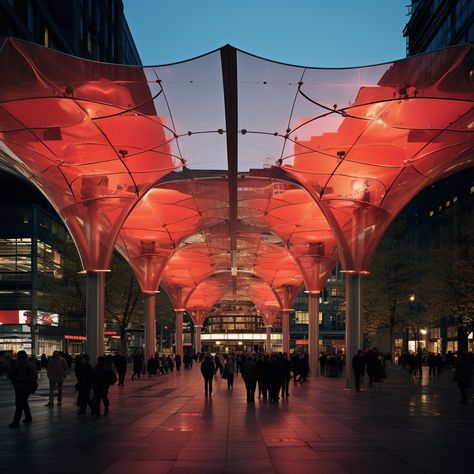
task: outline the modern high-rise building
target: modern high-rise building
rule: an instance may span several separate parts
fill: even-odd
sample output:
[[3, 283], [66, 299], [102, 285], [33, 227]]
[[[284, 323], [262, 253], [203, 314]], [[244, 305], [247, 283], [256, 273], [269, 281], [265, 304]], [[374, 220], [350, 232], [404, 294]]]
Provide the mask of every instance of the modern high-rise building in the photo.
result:
[[120, 64], [137, 65], [141, 64], [141, 60], [124, 15], [122, 0], [0, 0], [0, 36], [12, 36], [72, 55], [94, 60]]
[[[0, 231], [0, 350], [31, 350], [31, 328], [35, 335], [36, 353], [51, 354], [53, 350], [64, 350], [73, 353], [82, 351], [82, 343], [85, 338], [77, 327], [68, 327], [58, 318], [57, 309], [51, 299], [44, 297], [49, 288], [61, 279], [65, 259], [63, 253], [64, 245], [70, 238], [64, 225], [52, 207], [36, 189], [22, 178], [2, 171], [0, 165], [0, 217], [2, 224]], [[122, 0], [0, 0], [0, 36], [12, 36], [72, 55], [99, 61], [132, 65], [142, 64], [124, 15]]]
[[432, 51], [450, 46], [474, 41], [474, 2], [470, 0], [412, 0], [409, 10], [410, 18], [403, 32], [407, 40], [407, 56]]

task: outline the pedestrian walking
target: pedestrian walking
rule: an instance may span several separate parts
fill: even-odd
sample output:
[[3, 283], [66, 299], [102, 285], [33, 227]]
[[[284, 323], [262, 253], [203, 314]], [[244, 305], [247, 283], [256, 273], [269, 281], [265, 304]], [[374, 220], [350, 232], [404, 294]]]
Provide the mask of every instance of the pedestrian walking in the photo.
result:
[[281, 391], [282, 397], [282, 398], [286, 397], [287, 399], [289, 396], [289, 386], [291, 378], [291, 364], [286, 353], [284, 353], [281, 359], [282, 371], [283, 374]]
[[361, 379], [365, 373], [365, 358], [362, 350], [359, 349], [357, 353], [352, 360], [352, 369], [354, 373], [355, 381], [355, 385], [356, 391], [360, 392]]
[[204, 359], [201, 363], [201, 373], [204, 379], [205, 397], [212, 397], [212, 381], [215, 374], [216, 370], [214, 363], [210, 354], [207, 354]]
[[127, 357], [120, 352], [117, 352], [114, 357], [114, 364], [118, 377], [118, 386], [123, 386], [127, 369]]
[[54, 405], [54, 400], [55, 390], [57, 387], [57, 404], [60, 405], [62, 404], [62, 391], [63, 383], [67, 376], [68, 368], [66, 360], [62, 357], [58, 351], [54, 351], [52, 357], [48, 360], [47, 374], [49, 381], [49, 385], [50, 389], [49, 394], [49, 402], [44, 406], [51, 407]]
[[460, 354], [459, 358], [455, 364], [455, 371], [457, 382], [458, 387], [460, 388], [461, 398], [461, 403], [465, 404], [469, 403], [467, 397], [468, 388], [469, 390], [472, 385], [472, 371], [473, 369], [471, 361], [468, 358], [467, 354], [464, 352]]
[[133, 362], [133, 373], [131, 379], [131, 380], [135, 380], [135, 378], [139, 378], [137, 379], [140, 380], [141, 374], [143, 369], [142, 366], [143, 359], [140, 353], [138, 352], [134, 355]]
[[236, 370], [236, 365], [235, 356], [232, 354], [230, 354], [227, 359], [224, 369], [224, 374], [226, 375], [228, 390], [234, 389], [233, 388], [234, 377]]
[[89, 362], [89, 357], [87, 354], [83, 354], [77, 361], [75, 367], [75, 374], [77, 381], [76, 386], [75, 386], [78, 393], [77, 404], [79, 407], [78, 415], [82, 415], [86, 414], [87, 406], [94, 410], [92, 402], [90, 398], [91, 383], [92, 367]]
[[17, 360], [13, 363], [9, 375], [15, 390], [15, 411], [13, 421], [9, 424], [9, 428], [18, 427], [23, 411], [25, 416], [23, 423], [32, 423], [32, 417], [28, 401], [30, 394], [35, 392], [37, 387], [37, 378], [38, 374], [36, 368], [28, 359], [27, 353], [21, 349], [17, 354]]
[[252, 404], [255, 400], [255, 392], [257, 381], [257, 364], [250, 355], [246, 359], [243, 363], [241, 369], [242, 377], [245, 383], [246, 390], [247, 394], [247, 402]]
[[117, 377], [113, 369], [106, 364], [104, 356], [99, 356], [97, 360], [97, 366], [92, 370], [91, 381], [93, 391], [94, 403], [94, 407], [93, 414], [100, 418], [101, 410], [101, 401], [104, 403], [104, 416], [109, 415], [109, 406], [108, 391], [110, 386], [116, 383]]
[[175, 356], [175, 360], [176, 370], [179, 372], [182, 364], [182, 359], [180, 354], [176, 354]]

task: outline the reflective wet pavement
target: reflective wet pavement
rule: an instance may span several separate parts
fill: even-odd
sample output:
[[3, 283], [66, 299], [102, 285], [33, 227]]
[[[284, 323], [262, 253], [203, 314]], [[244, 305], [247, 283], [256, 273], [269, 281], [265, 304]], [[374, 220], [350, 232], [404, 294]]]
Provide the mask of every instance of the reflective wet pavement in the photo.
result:
[[427, 473], [468, 472], [472, 463], [474, 432], [474, 405], [461, 405], [457, 388], [446, 372], [437, 380], [411, 381], [397, 369], [388, 371], [389, 379], [375, 388], [360, 393], [344, 390], [343, 379], [322, 378], [290, 387], [290, 398], [275, 405], [259, 400], [253, 405], [247, 404], [242, 380], [237, 376], [234, 391], [228, 391], [224, 380], [217, 379], [213, 399], [205, 399], [198, 365], [192, 369], [133, 382], [128, 374], [125, 387], [112, 386], [110, 391], [111, 411], [107, 418], [78, 417], [72, 399], [74, 376], [68, 378], [62, 407], [44, 408], [47, 398], [47, 381], [43, 377], [38, 391], [31, 400], [34, 423], [14, 429], [6, 428], [13, 415], [13, 391], [7, 379], [0, 380], [0, 470], [6, 473], [108, 473], [112, 474], [133, 473], [271, 473]]

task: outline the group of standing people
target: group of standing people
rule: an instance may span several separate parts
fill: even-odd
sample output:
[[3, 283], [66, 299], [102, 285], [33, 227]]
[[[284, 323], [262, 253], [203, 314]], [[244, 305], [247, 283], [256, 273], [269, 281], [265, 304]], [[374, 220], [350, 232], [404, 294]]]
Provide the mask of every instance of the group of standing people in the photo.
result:
[[376, 348], [373, 348], [363, 351], [359, 349], [357, 353], [352, 360], [352, 366], [355, 382], [356, 391], [360, 391], [361, 387], [361, 384], [366, 372], [368, 377], [368, 384], [370, 388], [375, 382], [380, 382], [387, 377], [385, 366], [385, 359], [383, 355], [378, 352]]
[[290, 362], [286, 354], [274, 353], [270, 355], [258, 353], [252, 354], [236, 354], [231, 353], [223, 356], [224, 361], [222, 362], [219, 355], [213, 357], [208, 353], [201, 362], [201, 372], [204, 379], [204, 387], [205, 397], [212, 397], [213, 381], [216, 374], [220, 374], [222, 378], [227, 380], [227, 389], [232, 391], [235, 375], [240, 372], [246, 388], [246, 398], [248, 403], [254, 403], [256, 392], [258, 397], [274, 403], [281, 398], [289, 397], [289, 384], [295, 373], [302, 377], [306, 378], [305, 364], [300, 364], [298, 355], [298, 364]]
[[[169, 372], [173, 372], [176, 367], [177, 372], [181, 370], [182, 362], [181, 354], [161, 354], [157, 352], [149, 358], [145, 365], [145, 356], [143, 350], [138, 350], [133, 357], [133, 372], [131, 380], [140, 380], [141, 376], [148, 374], [149, 377], [159, 374], [163, 375]], [[185, 368], [192, 366], [192, 358], [189, 362], [190, 356], [186, 354], [185, 357]]]

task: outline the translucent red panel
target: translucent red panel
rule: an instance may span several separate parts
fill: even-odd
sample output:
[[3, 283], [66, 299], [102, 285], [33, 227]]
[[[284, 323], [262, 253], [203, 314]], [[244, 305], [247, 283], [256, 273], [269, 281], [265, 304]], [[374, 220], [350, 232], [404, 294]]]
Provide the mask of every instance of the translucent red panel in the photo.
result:
[[[236, 51], [237, 98], [234, 103], [223, 96], [230, 87], [222, 71], [221, 50], [178, 64], [152, 67], [109, 65], [82, 60], [19, 41], [6, 40], [0, 53], [0, 159], [2, 166], [27, 177], [47, 196], [71, 230], [86, 270], [106, 270], [114, 243], [131, 265], [145, 293], [156, 292], [161, 281], [176, 309], [189, 309], [196, 324], [201, 324], [209, 309], [220, 299], [253, 300], [267, 324], [273, 324], [282, 309], [289, 309], [302, 285], [314, 293], [321, 290], [330, 271], [339, 259], [346, 271], [365, 272], [379, 240], [396, 215], [419, 191], [432, 182], [473, 164], [474, 92], [472, 46], [461, 46], [381, 65], [347, 69], [320, 69], [283, 65]], [[237, 146], [228, 157], [228, 139], [238, 132]], [[238, 117], [237, 130], [228, 127], [227, 117]], [[228, 163], [237, 158], [237, 175]]]

